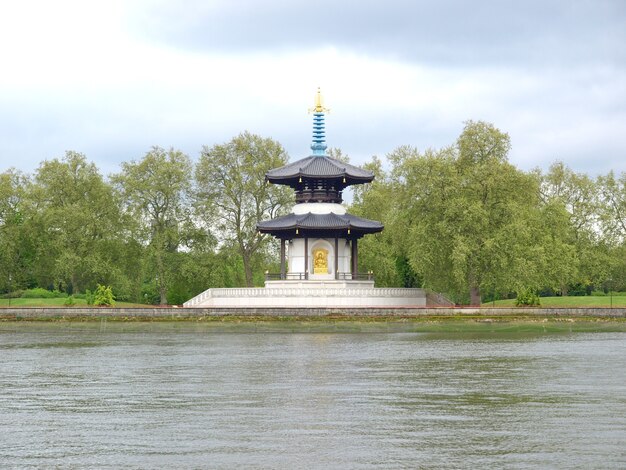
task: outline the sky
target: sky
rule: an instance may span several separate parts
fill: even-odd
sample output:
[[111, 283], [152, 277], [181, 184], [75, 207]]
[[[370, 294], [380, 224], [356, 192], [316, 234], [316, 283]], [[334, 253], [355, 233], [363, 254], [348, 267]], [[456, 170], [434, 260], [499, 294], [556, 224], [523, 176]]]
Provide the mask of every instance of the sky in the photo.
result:
[[120, 171], [120, 163], [141, 159], [153, 146], [180, 149], [196, 161], [203, 146], [224, 143], [245, 130], [282, 142], [292, 161], [310, 155], [312, 116], [307, 113], [320, 86], [330, 112], [326, 117], [327, 144], [349, 155], [352, 163], [362, 164], [375, 155], [381, 157], [403, 144], [423, 150], [453, 145], [467, 120], [484, 120], [510, 135], [512, 146], [510, 161], [523, 170], [546, 168], [559, 159], [575, 171], [594, 175], [626, 171], [626, 0], [377, 1], [361, 0], [125, 0], [90, 1], [86, 0], [0, 0], [0, 173], [12, 166], [30, 174], [42, 161], [62, 157], [68, 149], [83, 153], [106, 175]]

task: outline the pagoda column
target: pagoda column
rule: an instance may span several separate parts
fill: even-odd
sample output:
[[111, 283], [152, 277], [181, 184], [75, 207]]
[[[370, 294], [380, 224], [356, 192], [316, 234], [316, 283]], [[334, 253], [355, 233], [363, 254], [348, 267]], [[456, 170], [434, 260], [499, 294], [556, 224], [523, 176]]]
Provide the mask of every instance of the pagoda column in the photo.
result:
[[285, 269], [285, 258], [286, 254], [285, 243], [286, 242], [284, 238], [281, 238], [280, 253], [280, 278], [284, 280], [286, 278]]
[[335, 237], [334, 242], [335, 240], [334, 247], [334, 269], [335, 271], [334, 276], [335, 280], [338, 280], [338, 268], [339, 252], [338, 254], [339, 248], [339, 241], [338, 237]]
[[306, 236], [304, 239], [304, 260], [305, 280], [308, 280], [308, 269], [309, 265], [308, 246], [308, 239]]
[[352, 280], [357, 279], [358, 269], [358, 250], [357, 239], [353, 239], [351, 242], [351, 268]]

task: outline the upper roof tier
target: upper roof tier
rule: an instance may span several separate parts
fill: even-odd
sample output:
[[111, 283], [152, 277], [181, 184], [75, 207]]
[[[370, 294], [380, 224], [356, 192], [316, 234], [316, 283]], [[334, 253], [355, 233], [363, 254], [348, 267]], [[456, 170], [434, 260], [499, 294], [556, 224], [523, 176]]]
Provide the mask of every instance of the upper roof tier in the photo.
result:
[[370, 182], [374, 179], [374, 173], [340, 161], [325, 155], [312, 155], [279, 168], [273, 169], [266, 173], [266, 180], [272, 183], [288, 185], [297, 190], [305, 180], [337, 180], [337, 186], [343, 188], [356, 184], [362, 184]]
[[325, 125], [324, 121], [325, 115], [329, 110], [324, 107], [321, 92], [318, 88], [315, 100], [315, 106], [309, 110], [313, 115], [312, 155], [279, 168], [273, 169], [266, 173], [266, 180], [272, 183], [288, 185], [297, 191], [321, 189], [328, 189], [339, 192], [347, 186], [371, 182], [374, 178], [373, 173], [343, 162], [326, 155]]

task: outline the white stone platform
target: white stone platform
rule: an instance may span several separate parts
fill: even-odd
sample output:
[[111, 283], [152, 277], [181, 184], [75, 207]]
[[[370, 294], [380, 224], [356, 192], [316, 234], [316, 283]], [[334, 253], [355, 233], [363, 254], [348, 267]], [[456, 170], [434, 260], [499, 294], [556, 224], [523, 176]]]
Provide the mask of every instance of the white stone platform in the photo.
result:
[[183, 307], [207, 307], [230, 308], [257, 307], [407, 307], [425, 307], [427, 298], [425, 289], [409, 288], [374, 288], [374, 281], [347, 280], [343, 281], [329, 280], [282, 280], [280, 281], [267, 281], [265, 288], [217, 288], [209, 289], [184, 303]]

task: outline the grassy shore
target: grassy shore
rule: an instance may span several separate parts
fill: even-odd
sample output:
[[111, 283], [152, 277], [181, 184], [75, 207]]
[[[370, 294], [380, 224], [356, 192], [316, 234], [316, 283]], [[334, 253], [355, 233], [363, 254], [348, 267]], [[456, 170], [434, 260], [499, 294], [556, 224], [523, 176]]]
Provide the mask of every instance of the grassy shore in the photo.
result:
[[143, 319], [100, 319], [95, 321], [67, 320], [59, 319], [52, 321], [0, 321], [0, 332], [45, 331], [64, 329], [99, 332], [130, 332], [153, 331], [223, 333], [425, 333], [433, 335], [466, 335], [478, 337], [495, 335], [504, 336], [609, 332], [626, 332], [626, 321], [618, 319], [592, 318], [573, 319], [561, 318], [547, 318], [531, 319], [522, 317], [501, 319], [467, 319], [434, 317], [393, 319], [387, 318], [368, 318], [346, 317], [305, 319], [290, 317], [263, 318], [259, 317], [233, 317], [208, 317], [173, 321], [162, 319], [147, 321]]
[[[14, 298], [12, 299], [0, 299], [0, 308], [5, 307], [67, 307], [65, 304], [68, 298]], [[116, 302], [116, 307], [123, 307], [127, 308], [138, 307], [150, 307], [150, 305], [146, 305], [124, 302]], [[88, 306], [86, 300], [74, 298], [74, 303], [76, 307], [84, 307]]]
[[[608, 296], [577, 296], [555, 297], [540, 297], [541, 307], [552, 308], [599, 308], [620, 307], [626, 307], [626, 294], [620, 292], [618, 295]], [[484, 307], [515, 307], [515, 299], [510, 299], [506, 300], [500, 300], [483, 304]]]
[[[626, 294], [621, 293], [611, 296], [579, 296], [557, 297], [541, 297], [541, 307], [552, 308], [593, 308], [626, 307]], [[0, 308], [5, 307], [65, 307], [66, 298], [17, 298], [13, 299], [0, 299]], [[482, 307], [515, 307], [515, 299], [509, 299], [507, 300], [499, 300], [492, 302], [484, 303]], [[124, 302], [116, 302], [116, 307], [126, 308], [141, 307], [154, 307], [151, 305], [139, 304]], [[84, 299], [74, 299], [75, 306], [80, 307], [84, 307], [88, 305]]]

